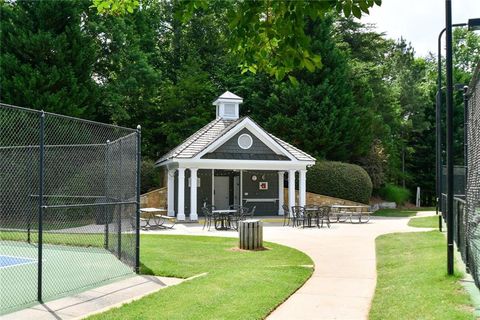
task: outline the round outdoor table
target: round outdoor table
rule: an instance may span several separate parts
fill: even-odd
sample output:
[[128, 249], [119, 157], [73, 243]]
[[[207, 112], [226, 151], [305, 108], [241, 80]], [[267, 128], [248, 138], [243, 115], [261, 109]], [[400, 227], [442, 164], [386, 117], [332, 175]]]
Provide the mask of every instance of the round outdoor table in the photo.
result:
[[217, 221], [215, 221], [215, 229], [218, 230], [227, 230], [231, 229], [231, 225], [230, 227], [228, 221], [230, 215], [237, 212], [237, 210], [231, 209], [226, 209], [224, 210], [214, 210], [211, 212], [219, 217], [220, 217], [221, 226], [219, 228], [217, 225]]

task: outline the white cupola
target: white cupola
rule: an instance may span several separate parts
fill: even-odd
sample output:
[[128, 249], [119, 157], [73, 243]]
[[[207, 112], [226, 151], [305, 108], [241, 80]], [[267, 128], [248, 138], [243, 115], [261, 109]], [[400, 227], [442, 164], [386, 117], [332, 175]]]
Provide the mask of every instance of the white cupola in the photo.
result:
[[220, 118], [228, 120], [237, 120], [239, 117], [239, 105], [243, 102], [242, 98], [228, 91], [227, 91], [217, 98], [213, 103], [216, 107], [216, 119]]

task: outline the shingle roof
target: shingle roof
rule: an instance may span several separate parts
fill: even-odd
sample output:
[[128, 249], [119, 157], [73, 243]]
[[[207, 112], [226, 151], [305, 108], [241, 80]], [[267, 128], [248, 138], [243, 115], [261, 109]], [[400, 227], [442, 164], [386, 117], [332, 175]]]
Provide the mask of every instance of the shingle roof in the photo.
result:
[[[212, 143], [232, 129], [238, 124], [243, 121], [246, 117], [235, 120], [228, 120], [220, 118], [214, 120], [196, 132], [175, 148], [160, 158], [156, 163], [158, 165], [167, 160], [175, 158], [176, 159], [190, 159], [205, 149]], [[315, 158], [295, 147], [267, 132], [270, 137], [281, 146], [295, 158], [300, 161], [315, 161]]]

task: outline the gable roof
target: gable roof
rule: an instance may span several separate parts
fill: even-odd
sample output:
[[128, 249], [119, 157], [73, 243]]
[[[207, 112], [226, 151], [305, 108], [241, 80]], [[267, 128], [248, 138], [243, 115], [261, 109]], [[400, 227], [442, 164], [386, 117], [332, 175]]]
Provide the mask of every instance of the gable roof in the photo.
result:
[[[156, 161], [156, 165], [160, 165], [161, 163], [171, 159], [191, 159], [203, 151], [214, 142], [234, 128], [245, 119], [252, 121], [249, 117], [245, 117], [235, 120], [228, 120], [220, 118], [214, 120], [196, 132], [185, 140], [178, 146], [166, 154]], [[316, 159], [308, 154], [282, 140], [267, 132], [260, 127], [268, 136], [289, 153], [298, 161], [316, 161]]]

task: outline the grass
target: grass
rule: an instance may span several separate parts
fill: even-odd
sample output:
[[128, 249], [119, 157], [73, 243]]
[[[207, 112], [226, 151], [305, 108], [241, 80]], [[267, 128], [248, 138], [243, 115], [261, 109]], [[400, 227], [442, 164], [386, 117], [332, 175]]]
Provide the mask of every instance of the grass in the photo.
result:
[[188, 277], [204, 273], [208, 274], [165, 289], [134, 302], [87, 319], [160, 319], [241, 319], [263, 319], [307, 280], [311, 276], [313, 269], [304, 265], [313, 265], [312, 259], [298, 250], [271, 243], [265, 243], [270, 250], [251, 252], [232, 250], [237, 244], [237, 240], [229, 238], [157, 235], [142, 235], [141, 259], [143, 273], [165, 276]]
[[376, 239], [377, 263], [377, 270], [378, 274], [376, 290], [371, 309], [369, 319], [373, 320], [378, 319], [435, 319], [439, 320], [462, 319], [473, 319], [473, 308], [470, 303], [469, 297], [458, 282], [462, 276], [457, 270], [454, 276], [446, 275], [446, 260], [445, 237], [437, 231], [429, 232], [390, 234], [381, 236]]
[[434, 211], [435, 209], [436, 208], [427, 207], [423, 207], [425, 208], [404, 209], [381, 209], [373, 213], [373, 216], [395, 217], [408, 217], [415, 216], [418, 211]]
[[423, 217], [413, 218], [409, 220], [408, 225], [412, 227], [425, 228], [438, 228], [439, 222], [438, 223], [439, 216], [435, 215], [436, 216], [431, 216]]
[[[62, 245], [71, 246], [94, 247], [104, 247], [104, 234], [99, 234], [63, 233], [59, 233], [45, 232], [43, 236], [43, 243], [48, 244]], [[17, 241], [27, 241], [27, 231], [6, 231], [2, 230], [0, 234], [0, 240]], [[38, 232], [32, 230], [31, 235], [31, 243], [38, 243]]]

